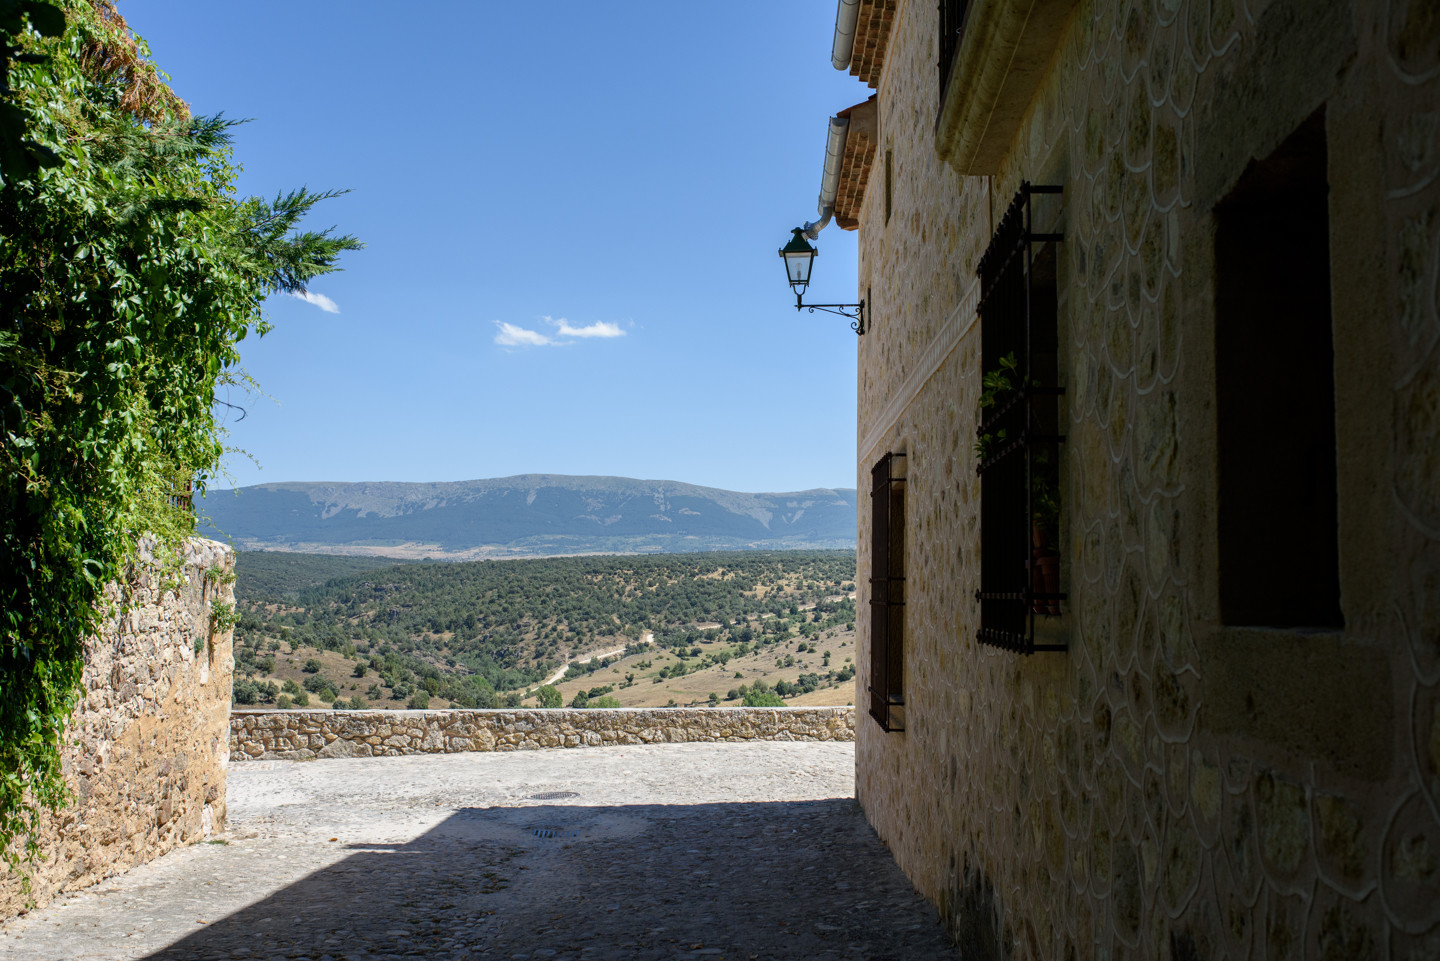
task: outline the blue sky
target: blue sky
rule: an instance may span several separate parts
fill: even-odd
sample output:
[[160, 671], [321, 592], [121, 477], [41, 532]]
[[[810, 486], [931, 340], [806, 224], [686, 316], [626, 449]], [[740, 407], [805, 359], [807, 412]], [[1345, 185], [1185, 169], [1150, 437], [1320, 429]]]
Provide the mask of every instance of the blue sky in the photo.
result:
[[[317, 304], [283, 296], [268, 302], [274, 332], [243, 344], [244, 365], [274, 400], [229, 396], [249, 410], [230, 438], [261, 464], [233, 455], [227, 463], [236, 485], [297, 480], [455, 480], [538, 472], [672, 479], [751, 492], [855, 485], [856, 337], [839, 317], [796, 313], [776, 251], [800, 221], [814, 219], [828, 115], [867, 98], [871, 90], [829, 65], [835, 0], [696, 3], [379, 2], [120, 0], [120, 9], [194, 111], [251, 119], [234, 137], [242, 194], [272, 195], [289, 187], [349, 188], [352, 193], [323, 205], [311, 223], [357, 234], [369, 246], [312, 286]], [[856, 297], [856, 236], [831, 225], [822, 234], [809, 301], [850, 302]]]

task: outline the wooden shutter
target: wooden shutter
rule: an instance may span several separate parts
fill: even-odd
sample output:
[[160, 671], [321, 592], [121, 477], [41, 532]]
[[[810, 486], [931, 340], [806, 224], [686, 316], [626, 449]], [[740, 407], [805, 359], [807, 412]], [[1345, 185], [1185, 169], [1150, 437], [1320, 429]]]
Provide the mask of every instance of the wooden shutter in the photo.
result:
[[870, 600], [871, 610], [869, 691], [871, 716], [887, 731], [904, 731], [903, 677], [904, 673], [905, 535], [905, 454], [889, 453], [876, 464], [872, 471], [872, 507]]

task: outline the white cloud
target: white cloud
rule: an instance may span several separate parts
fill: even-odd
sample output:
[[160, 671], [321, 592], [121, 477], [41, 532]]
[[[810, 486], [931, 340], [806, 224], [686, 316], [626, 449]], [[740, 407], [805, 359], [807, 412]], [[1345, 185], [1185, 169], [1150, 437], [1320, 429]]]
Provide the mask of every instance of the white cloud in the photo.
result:
[[322, 294], [303, 289], [290, 292], [292, 296], [317, 306], [327, 313], [340, 313], [339, 307], [332, 299]]
[[494, 338], [495, 343], [504, 346], [542, 346], [555, 345], [556, 341], [544, 334], [505, 322], [495, 321], [500, 330]]
[[546, 316], [546, 321], [556, 326], [560, 335], [564, 337], [585, 338], [611, 338], [624, 336], [626, 332], [620, 328], [617, 324], [605, 322], [597, 322], [584, 327], [572, 327], [566, 318], [556, 320]]
[[574, 343], [575, 339], [610, 338], [625, 336], [626, 332], [615, 323], [598, 322], [582, 327], [572, 326], [567, 319], [544, 316], [543, 321], [557, 329], [554, 336], [505, 322], [494, 321], [499, 330], [493, 339], [496, 344], [507, 347], [564, 346]]

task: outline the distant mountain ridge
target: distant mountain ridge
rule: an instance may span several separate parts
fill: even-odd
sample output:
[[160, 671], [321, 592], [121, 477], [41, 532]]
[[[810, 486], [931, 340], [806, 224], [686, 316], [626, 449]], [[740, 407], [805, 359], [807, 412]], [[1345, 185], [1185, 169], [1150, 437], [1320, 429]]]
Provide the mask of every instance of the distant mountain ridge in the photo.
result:
[[385, 482], [285, 482], [213, 492], [196, 506], [208, 517], [200, 531], [244, 549], [469, 558], [584, 553], [637, 553], [719, 549], [854, 548], [856, 535], [856, 490], [822, 489], [785, 493], [743, 493], [672, 481], [614, 477], [537, 474], [467, 481], [423, 483]]

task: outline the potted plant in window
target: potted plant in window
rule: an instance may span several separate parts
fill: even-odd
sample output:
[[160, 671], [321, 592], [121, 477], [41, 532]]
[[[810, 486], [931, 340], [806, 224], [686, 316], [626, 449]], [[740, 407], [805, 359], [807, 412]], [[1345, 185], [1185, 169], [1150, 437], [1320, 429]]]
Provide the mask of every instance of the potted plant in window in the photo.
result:
[[[1058, 460], [1050, 449], [1041, 447], [1032, 454], [1030, 476], [1032, 558], [1030, 564], [1030, 588], [1037, 594], [1059, 594], [1059, 553], [1052, 545], [1058, 542], [1060, 505]], [[997, 366], [982, 376], [981, 411], [1003, 408], [1013, 397], [1023, 379], [1016, 357], [1012, 352], [999, 359]], [[974, 448], [978, 460], [983, 463], [1006, 445], [1006, 430], [1003, 428], [978, 435]], [[1060, 615], [1059, 601], [1051, 599], [1034, 599], [1031, 610], [1042, 615]]]
[[[982, 378], [982, 391], [979, 403], [982, 411], [1002, 406], [1008, 401], [1020, 382], [1017, 360], [1013, 352], [999, 359], [997, 368], [984, 374]], [[1006, 439], [1006, 430], [1002, 428], [992, 433], [983, 433], [978, 436], [974, 449], [978, 460], [982, 463], [1004, 446]]]

